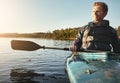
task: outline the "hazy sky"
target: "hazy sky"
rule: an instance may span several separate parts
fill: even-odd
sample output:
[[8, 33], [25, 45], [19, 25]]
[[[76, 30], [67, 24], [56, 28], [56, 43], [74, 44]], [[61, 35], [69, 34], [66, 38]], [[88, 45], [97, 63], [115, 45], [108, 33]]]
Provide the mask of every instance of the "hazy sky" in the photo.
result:
[[108, 14], [105, 19], [109, 19], [112, 27], [118, 27], [120, 24], [120, 0], [0, 0], [0, 33], [13, 32], [21, 33], [40, 32], [45, 32], [52, 31], [54, 30], [63, 28], [63, 29], [71, 27], [77, 27], [85, 25], [90, 21], [92, 21], [92, 11], [93, 3], [97, 1], [102, 1], [107, 3], [109, 7], [109, 11]]

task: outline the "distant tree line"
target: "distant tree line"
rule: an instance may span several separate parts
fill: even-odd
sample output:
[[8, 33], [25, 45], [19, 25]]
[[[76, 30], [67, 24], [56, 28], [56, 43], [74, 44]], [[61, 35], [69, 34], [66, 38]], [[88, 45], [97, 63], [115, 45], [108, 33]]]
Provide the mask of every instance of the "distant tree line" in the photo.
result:
[[[74, 39], [76, 36], [78, 32], [78, 30], [82, 27], [77, 27], [73, 28], [68, 28], [59, 30], [55, 30], [52, 32], [42, 32], [28, 33], [4, 33], [0, 34], [0, 37], [18, 37], [31, 38], [40, 38], [53, 39], [61, 39], [59, 40], [66, 39]], [[120, 25], [117, 29], [116, 27], [116, 30], [118, 34], [118, 35], [120, 39]]]
[[32, 38], [40, 38], [53, 39], [61, 39], [59, 40], [66, 39], [74, 39], [77, 33], [78, 33], [78, 29], [81, 27], [78, 27], [74, 28], [70, 28], [58, 30], [54, 30], [53, 32], [42, 32], [28, 33], [6, 33], [2, 34], [4, 33], [0, 34], [0, 37], [19, 37]]
[[58, 30], [54, 30], [52, 34], [53, 35], [52, 38], [55, 39], [74, 39], [77, 33], [78, 33], [78, 29], [81, 27], [76, 27], [78, 28], [70, 28]]

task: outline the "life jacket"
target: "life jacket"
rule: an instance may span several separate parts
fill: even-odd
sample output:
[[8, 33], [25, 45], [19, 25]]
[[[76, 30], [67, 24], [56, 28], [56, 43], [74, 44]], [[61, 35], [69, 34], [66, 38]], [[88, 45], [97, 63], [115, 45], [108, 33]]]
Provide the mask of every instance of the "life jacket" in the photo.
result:
[[88, 27], [84, 32], [82, 40], [82, 47], [83, 49], [92, 50], [99, 50], [110, 51], [111, 49], [111, 29], [109, 28], [113, 28], [109, 26], [109, 21], [105, 20], [104, 20], [98, 24], [93, 23], [95, 22], [90, 22], [88, 25]]

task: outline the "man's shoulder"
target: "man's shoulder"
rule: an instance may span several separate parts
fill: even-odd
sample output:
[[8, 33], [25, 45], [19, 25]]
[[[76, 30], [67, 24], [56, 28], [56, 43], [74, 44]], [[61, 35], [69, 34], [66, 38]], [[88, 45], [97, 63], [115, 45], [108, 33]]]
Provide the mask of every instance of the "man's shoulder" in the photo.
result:
[[116, 29], [111, 26], [109, 26], [109, 28], [114, 30]]
[[117, 33], [116, 29], [111, 26], [107, 27], [110, 29], [111, 34], [116, 34]]

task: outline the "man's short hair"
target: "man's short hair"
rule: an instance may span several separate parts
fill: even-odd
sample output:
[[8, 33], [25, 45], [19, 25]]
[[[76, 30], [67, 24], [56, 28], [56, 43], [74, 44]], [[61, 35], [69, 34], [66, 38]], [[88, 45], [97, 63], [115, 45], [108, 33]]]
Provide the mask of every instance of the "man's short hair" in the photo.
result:
[[100, 5], [105, 13], [107, 14], [108, 11], [108, 7], [106, 3], [102, 2], [95, 2], [93, 6], [99, 6]]

